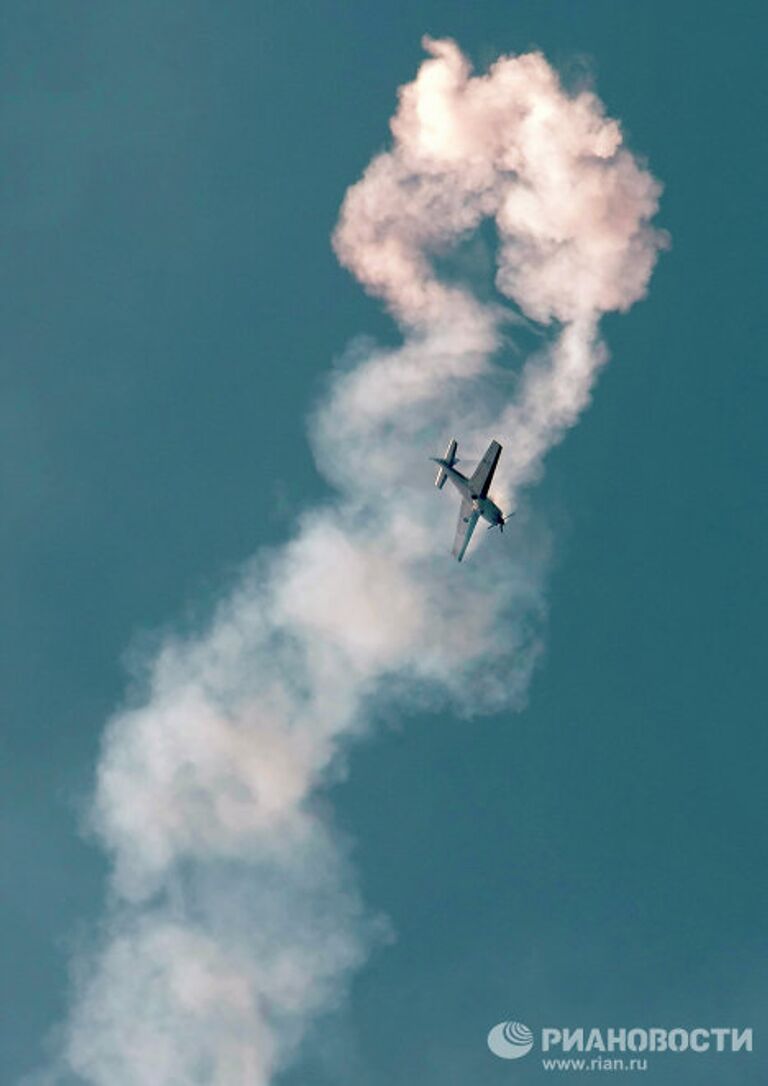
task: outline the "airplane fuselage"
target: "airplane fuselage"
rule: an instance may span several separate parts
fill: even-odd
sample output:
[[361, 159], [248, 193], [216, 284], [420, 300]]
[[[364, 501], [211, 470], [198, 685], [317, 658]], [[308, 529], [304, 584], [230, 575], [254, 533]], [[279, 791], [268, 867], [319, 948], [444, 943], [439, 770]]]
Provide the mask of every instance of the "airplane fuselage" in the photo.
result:
[[503, 525], [504, 519], [502, 512], [493, 500], [489, 497], [484, 497], [472, 493], [469, 479], [446, 460], [436, 460], [441, 466], [456, 489], [461, 493], [462, 497], [468, 498], [472, 503], [473, 508], [492, 526]]

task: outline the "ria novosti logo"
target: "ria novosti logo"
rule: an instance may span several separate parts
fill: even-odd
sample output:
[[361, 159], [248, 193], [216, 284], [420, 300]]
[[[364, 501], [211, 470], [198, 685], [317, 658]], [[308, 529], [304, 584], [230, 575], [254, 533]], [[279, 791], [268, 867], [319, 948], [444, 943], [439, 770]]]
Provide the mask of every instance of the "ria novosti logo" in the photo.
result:
[[[543, 1053], [555, 1052], [559, 1054], [588, 1053], [600, 1056], [607, 1053], [696, 1053], [753, 1052], [753, 1030], [749, 1028], [719, 1027], [673, 1028], [651, 1027], [590, 1028], [584, 1027], [545, 1026], [540, 1029], [539, 1043]], [[528, 1054], [534, 1046], [534, 1033], [529, 1027], [519, 1022], [510, 1020], [499, 1023], [491, 1029], [487, 1037], [487, 1044], [493, 1054], [502, 1059], [516, 1059]]]
[[507, 1021], [498, 1024], [492, 1028], [487, 1037], [488, 1046], [495, 1056], [505, 1059], [514, 1059], [524, 1056], [530, 1052], [534, 1043], [534, 1036], [529, 1027], [519, 1022]]

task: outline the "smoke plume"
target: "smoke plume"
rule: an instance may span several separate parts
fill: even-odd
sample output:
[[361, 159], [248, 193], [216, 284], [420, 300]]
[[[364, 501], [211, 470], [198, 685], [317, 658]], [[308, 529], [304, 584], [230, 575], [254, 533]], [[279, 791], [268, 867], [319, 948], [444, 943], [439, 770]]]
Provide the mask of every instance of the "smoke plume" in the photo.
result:
[[[265, 1086], [295, 1055], [310, 1018], [335, 1006], [381, 930], [360, 903], [343, 844], [319, 798], [341, 771], [350, 738], [367, 730], [384, 700], [399, 706], [447, 701], [460, 713], [520, 706], [540, 647], [546, 541], [524, 508], [504, 540], [481, 532], [463, 567], [449, 558], [458, 503], [434, 491], [427, 459], [455, 435], [467, 456], [480, 456], [492, 436], [504, 444], [497, 499], [508, 510], [540, 472], [542, 457], [579, 418], [607, 356], [597, 330], [602, 313], [625, 310], [643, 296], [663, 237], [650, 226], [660, 187], [623, 145], [621, 129], [590, 90], [567, 93], [542, 54], [503, 57], [477, 77], [454, 42], [425, 40], [427, 60], [399, 96], [390, 150], [378, 155], [346, 196], [333, 240], [337, 256], [366, 289], [385, 303], [403, 335], [397, 350], [353, 343], [310, 423], [313, 451], [334, 492], [326, 505], [304, 512], [291, 542], [254, 560], [202, 633], [167, 639], [146, 668], [140, 691], [106, 726], [91, 822], [114, 865], [108, 903], [95, 946], [76, 962], [72, 1005], [51, 1082], [74, 1076], [97, 1086]], [[486, 221], [496, 225], [496, 278], [481, 301], [449, 261]], [[536, 350], [518, 366], [513, 330], [522, 324], [539, 338]]]

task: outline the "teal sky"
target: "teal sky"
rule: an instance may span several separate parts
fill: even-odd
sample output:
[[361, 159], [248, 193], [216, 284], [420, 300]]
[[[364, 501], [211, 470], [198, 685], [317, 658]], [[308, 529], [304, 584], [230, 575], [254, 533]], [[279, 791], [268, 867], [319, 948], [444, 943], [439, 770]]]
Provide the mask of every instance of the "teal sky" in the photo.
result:
[[285, 1086], [485, 1085], [546, 1079], [536, 1064], [495, 1062], [484, 1046], [488, 1028], [505, 1017], [538, 1024], [753, 1025], [758, 1035], [753, 1058], [658, 1060], [645, 1083], [765, 1082], [765, 848], [766, 381], [761, 321], [765, 286], [765, 110], [762, 6], [591, 0], [401, 3], [82, 3], [0, 3], [0, 272], [2, 279], [3, 688], [0, 1081], [11, 1083], [42, 1062], [47, 1031], [65, 1015], [69, 955], [99, 917], [106, 869], [102, 855], [78, 834], [104, 721], [124, 694], [126, 650], [215, 597], [245, 557], [290, 535], [295, 511], [326, 494], [305, 438], [305, 420], [331, 363], [359, 333], [393, 340], [392, 323], [337, 264], [328, 241], [344, 192], [386, 140], [397, 87], [415, 74], [422, 33], [454, 37], [480, 67], [500, 53], [539, 47], [562, 72], [593, 71], [600, 96], [665, 187], [659, 223], [672, 233], [643, 304], [603, 325], [613, 359], [582, 422], [552, 454], [532, 501], [555, 531], [546, 652], [523, 713], [465, 721], [445, 714], [400, 716], [352, 752], [349, 775], [332, 793], [369, 909], [387, 914], [397, 935], [355, 978], [349, 1003], [310, 1036], [304, 1064], [285, 1076]]

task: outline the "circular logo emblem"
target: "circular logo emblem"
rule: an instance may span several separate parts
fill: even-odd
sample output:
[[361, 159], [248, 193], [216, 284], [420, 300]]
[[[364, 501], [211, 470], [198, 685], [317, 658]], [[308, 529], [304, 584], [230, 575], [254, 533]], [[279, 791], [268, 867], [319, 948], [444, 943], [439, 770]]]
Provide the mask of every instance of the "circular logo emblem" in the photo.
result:
[[534, 1042], [533, 1033], [528, 1026], [518, 1022], [508, 1021], [497, 1024], [489, 1033], [487, 1039], [488, 1046], [492, 1053], [501, 1059], [515, 1059], [526, 1055], [532, 1049]]

